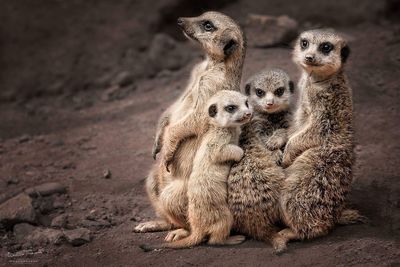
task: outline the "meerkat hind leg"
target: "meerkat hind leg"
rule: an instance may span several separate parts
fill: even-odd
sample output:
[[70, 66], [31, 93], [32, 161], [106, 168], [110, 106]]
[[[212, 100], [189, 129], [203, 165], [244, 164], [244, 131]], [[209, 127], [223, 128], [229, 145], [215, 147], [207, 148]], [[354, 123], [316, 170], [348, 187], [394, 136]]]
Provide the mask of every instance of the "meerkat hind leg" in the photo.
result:
[[181, 228], [168, 232], [167, 236], [165, 237], [165, 241], [170, 242], [176, 241], [184, 238], [190, 235], [190, 232], [187, 230], [183, 228]]
[[141, 233], [149, 232], [166, 231], [174, 229], [174, 226], [170, 223], [167, 222], [163, 220], [153, 220], [155, 221], [150, 221], [138, 224], [134, 229], [134, 232]]

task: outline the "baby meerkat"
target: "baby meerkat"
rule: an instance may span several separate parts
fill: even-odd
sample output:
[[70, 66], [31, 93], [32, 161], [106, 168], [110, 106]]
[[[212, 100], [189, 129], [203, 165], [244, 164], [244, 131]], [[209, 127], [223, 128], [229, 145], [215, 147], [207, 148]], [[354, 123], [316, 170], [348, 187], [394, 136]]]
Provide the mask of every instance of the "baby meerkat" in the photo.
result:
[[352, 180], [352, 167], [354, 160], [353, 146], [352, 103], [352, 93], [344, 74], [344, 66], [350, 51], [346, 41], [336, 33], [320, 30], [310, 30], [302, 33], [298, 39], [293, 52], [293, 60], [302, 70], [302, 75], [299, 84], [300, 95], [299, 102], [290, 131], [289, 139], [284, 150], [282, 164], [285, 168], [286, 175], [281, 194], [281, 209], [284, 222], [288, 227], [280, 232], [280, 236], [288, 240], [297, 239], [308, 239], [324, 235], [345, 217], [350, 217], [358, 211], [343, 210], [345, 202]]
[[232, 91], [224, 90], [215, 94], [209, 101], [204, 112], [208, 118], [205, 122], [208, 126], [208, 130], [203, 136], [202, 141], [194, 158], [192, 174], [189, 179], [187, 192], [188, 196], [188, 219], [190, 227], [190, 234], [185, 238], [153, 248], [183, 248], [193, 246], [201, 243], [204, 238], [208, 237], [208, 244], [215, 245], [232, 244], [236, 244], [240, 243], [244, 240], [244, 236], [233, 236], [229, 237], [233, 221], [233, 218], [227, 204], [227, 179], [232, 163], [242, 160], [243, 154], [243, 150], [238, 146], [240, 131], [240, 125], [246, 123], [251, 119], [252, 111], [248, 103], [247, 97], [238, 92]]
[[[187, 183], [192, 171], [193, 159], [202, 139], [202, 133], [206, 131], [203, 120], [207, 120], [203, 113], [203, 109], [209, 99], [217, 92], [223, 90], [239, 90], [243, 62], [245, 54], [245, 39], [242, 31], [238, 24], [229, 17], [218, 12], [207, 12], [197, 17], [178, 19], [178, 24], [189, 39], [199, 44], [206, 55], [206, 59], [193, 68], [188, 86], [178, 100], [164, 112], [160, 120], [153, 151], [154, 158], [161, 150], [162, 160], [155, 164], [146, 181], [146, 187], [149, 198], [160, 219], [142, 223], [135, 227], [135, 232], [163, 231], [179, 227], [187, 228]], [[179, 237], [178, 233], [185, 233], [181, 230], [167, 236], [167, 241], [171, 241]], [[169, 165], [169, 173], [166, 169], [165, 165]]]
[[285, 243], [277, 237], [278, 229], [275, 225], [280, 219], [279, 206], [279, 196], [282, 183], [285, 178], [283, 170], [277, 163], [282, 155], [281, 148], [285, 145], [287, 138], [288, 121], [290, 116], [290, 104], [294, 88], [293, 83], [285, 72], [279, 69], [265, 69], [251, 77], [246, 83], [245, 92], [249, 97], [250, 104], [254, 109], [254, 115], [252, 121], [242, 127], [239, 145], [244, 151], [244, 158], [232, 166], [228, 181], [228, 204], [234, 218], [233, 229], [239, 233], [245, 234], [259, 240], [273, 242], [273, 246], [276, 252], [282, 251], [285, 247]]

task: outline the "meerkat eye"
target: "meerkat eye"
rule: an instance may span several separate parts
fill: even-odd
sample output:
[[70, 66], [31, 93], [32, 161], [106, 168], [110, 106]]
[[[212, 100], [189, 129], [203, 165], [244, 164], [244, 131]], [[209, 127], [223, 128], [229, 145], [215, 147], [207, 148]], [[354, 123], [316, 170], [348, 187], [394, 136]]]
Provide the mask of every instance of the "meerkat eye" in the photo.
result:
[[249, 107], [248, 102], [248, 100], [245, 101], [245, 106], [248, 108]]
[[282, 96], [285, 90], [285, 88], [284, 87], [280, 87], [278, 88], [274, 91], [274, 94], [279, 97]]
[[309, 44], [308, 40], [304, 39], [301, 39], [300, 41], [300, 45], [302, 49], [306, 49], [307, 48]]
[[255, 92], [257, 96], [261, 98], [262, 97], [265, 95], [265, 91], [264, 91], [260, 89], [256, 89]]
[[203, 21], [203, 27], [205, 31], [213, 31], [215, 28], [213, 24], [209, 21], [205, 21], [204, 23]]
[[328, 42], [324, 42], [326, 43], [322, 43], [319, 48], [322, 53], [328, 55], [326, 54], [330, 54], [328, 53], [333, 50], [334, 46], [330, 43]]
[[238, 106], [233, 105], [229, 105], [225, 107], [225, 109], [228, 113], [232, 113], [236, 111], [237, 107]]

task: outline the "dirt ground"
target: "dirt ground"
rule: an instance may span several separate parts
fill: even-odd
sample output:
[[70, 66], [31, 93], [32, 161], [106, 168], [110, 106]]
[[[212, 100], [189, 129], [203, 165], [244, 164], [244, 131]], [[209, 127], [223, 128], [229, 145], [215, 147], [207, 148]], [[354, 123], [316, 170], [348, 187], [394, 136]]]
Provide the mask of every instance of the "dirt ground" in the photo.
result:
[[[400, 42], [399, 1], [361, 1], [350, 7], [348, 1], [338, 0], [331, 3], [288, 1], [182, 1], [175, 0], [147, 2], [123, 1], [58, 1], [54, 0], [22, 1], [1, 1], [0, 50], [0, 204], [14, 197], [25, 189], [47, 182], [59, 182], [67, 187], [67, 193], [39, 199], [43, 203], [57, 200], [63, 204], [45, 209], [40, 205], [42, 213], [36, 227], [50, 227], [51, 219], [65, 213], [69, 219], [66, 228], [85, 227], [91, 231], [91, 241], [79, 246], [64, 243], [31, 246], [17, 240], [11, 228], [0, 229], [0, 266], [23, 264], [38, 266], [400, 266], [400, 117]], [[176, 17], [196, 15], [207, 9], [221, 10], [243, 24], [247, 14], [288, 15], [299, 22], [299, 30], [323, 26], [335, 28], [349, 39], [352, 52], [346, 70], [353, 90], [357, 162], [354, 168], [355, 178], [349, 200], [350, 205], [360, 210], [370, 221], [365, 224], [338, 227], [327, 236], [310, 241], [290, 243], [288, 252], [279, 256], [273, 254], [271, 245], [249, 239], [241, 245], [230, 247], [215, 247], [201, 246], [186, 250], [143, 252], [138, 245], [144, 243], [153, 244], [162, 242], [166, 233], [137, 234], [132, 231], [137, 223], [151, 219], [155, 216], [144, 191], [144, 181], [152, 163], [151, 152], [156, 123], [160, 115], [182, 92], [193, 64], [202, 59], [197, 47], [184, 40], [175, 23]], [[283, 68], [297, 81], [299, 73], [291, 60], [290, 43], [267, 48], [248, 48], [243, 74], [243, 78], [266, 66]]]

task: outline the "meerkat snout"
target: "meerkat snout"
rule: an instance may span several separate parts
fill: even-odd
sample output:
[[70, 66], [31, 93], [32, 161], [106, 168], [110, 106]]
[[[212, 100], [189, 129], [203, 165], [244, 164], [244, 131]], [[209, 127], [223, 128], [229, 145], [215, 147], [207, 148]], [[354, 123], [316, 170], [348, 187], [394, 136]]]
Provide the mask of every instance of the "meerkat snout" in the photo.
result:
[[337, 34], [333, 32], [317, 30], [311, 30], [302, 33], [297, 40], [293, 53], [293, 60], [302, 68], [309, 73], [313, 73], [322, 77], [331, 75], [341, 69], [346, 61], [350, 53], [350, 50], [345, 40]]
[[245, 89], [245, 94], [249, 97], [249, 101], [256, 111], [262, 113], [274, 113], [287, 110], [290, 104], [290, 99], [294, 91], [294, 85], [287, 74], [283, 70], [277, 69], [265, 69], [254, 75], [246, 82]]
[[222, 127], [232, 127], [239, 126], [248, 122], [251, 120], [253, 112], [252, 108], [249, 104], [248, 98], [244, 95], [238, 92], [234, 91], [226, 90], [222, 90], [216, 94], [210, 99], [207, 111], [210, 118], [210, 123], [217, 126]]

